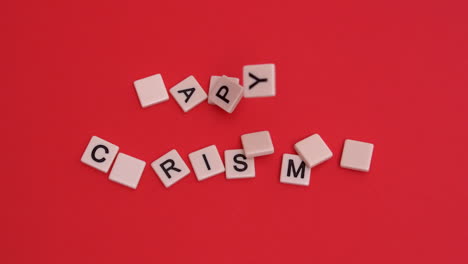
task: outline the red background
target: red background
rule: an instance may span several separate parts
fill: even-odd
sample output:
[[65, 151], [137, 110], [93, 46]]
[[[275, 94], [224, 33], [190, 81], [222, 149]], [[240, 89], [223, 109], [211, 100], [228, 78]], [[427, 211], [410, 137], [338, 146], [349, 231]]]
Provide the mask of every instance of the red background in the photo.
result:
[[[186, 1], [4, 1], [0, 10], [1, 31], [2, 117], [1, 246], [0, 263], [426, 263], [468, 263], [468, 175], [467, 171], [468, 5], [466, 1], [323, 1]], [[193, 173], [169, 189], [165, 189], [150, 167], [146, 168], [136, 191], [107, 180], [108, 175], [80, 163], [80, 157], [93, 134], [120, 146], [122, 152], [150, 162], [175, 147], [188, 163], [187, 153], [215, 143], [220, 151], [241, 147], [240, 134], [269, 129], [275, 146], [276, 154], [256, 159], [256, 179], [226, 181], [224, 174], [198, 183]], [[161, 72], [168, 89], [192, 73], [207, 90], [210, 75], [241, 76], [243, 64], [275, 63], [277, 71], [277, 97], [243, 100], [232, 115], [205, 103], [184, 114], [174, 100], [145, 109], [140, 107], [133, 85], [134, 80]], [[294, 153], [293, 144], [312, 133], [319, 133], [335, 154], [331, 160], [313, 169], [309, 188], [279, 183], [280, 160], [283, 153]], [[361, 173], [339, 168], [343, 141], [348, 138], [375, 143], [371, 173]]]

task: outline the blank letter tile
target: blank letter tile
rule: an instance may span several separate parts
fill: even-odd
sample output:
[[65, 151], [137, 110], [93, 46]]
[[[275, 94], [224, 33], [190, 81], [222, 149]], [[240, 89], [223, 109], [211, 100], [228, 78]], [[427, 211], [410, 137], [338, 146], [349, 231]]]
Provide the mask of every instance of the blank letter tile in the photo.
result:
[[311, 170], [309, 166], [308, 168], [298, 155], [288, 154], [283, 154], [281, 170], [280, 181], [281, 183], [297, 185], [308, 186], [310, 182], [310, 176]]
[[237, 149], [233, 150], [226, 150], [224, 155], [226, 167], [226, 179], [232, 179], [251, 178], [255, 177], [255, 169], [254, 158], [246, 158], [244, 151], [241, 149]]
[[331, 158], [333, 155], [331, 151], [322, 139], [317, 133], [313, 135], [308, 137], [296, 143], [294, 147], [296, 151], [308, 167], [313, 167]]
[[109, 176], [109, 180], [116, 182], [131, 188], [136, 189], [144, 169], [146, 162], [130, 156], [123, 153], [119, 153], [117, 157], [114, 165]]
[[359, 171], [368, 172], [370, 169], [371, 161], [373, 152], [374, 144], [364, 142], [347, 139], [345, 141], [341, 161], [340, 167]]
[[82, 156], [81, 161], [86, 164], [105, 173], [109, 171], [113, 161], [118, 153], [119, 147], [115, 145], [96, 136], [93, 136], [90, 141]]
[[269, 155], [274, 153], [274, 148], [269, 131], [259, 131], [261, 132], [256, 132], [242, 135], [241, 138], [243, 148], [247, 158], [251, 158], [260, 156]]
[[[216, 83], [222, 76], [211, 76], [210, 81], [209, 91], [208, 94], [209, 94], [213, 93], [211, 92], [214, 88]], [[227, 77], [229, 80], [237, 84], [239, 84], [239, 78], [231, 77]], [[214, 105], [214, 103], [212, 102], [210, 97], [208, 97], [208, 104], [210, 104]]]
[[183, 178], [191, 172], [188, 167], [177, 151], [175, 149], [170, 151], [153, 162], [151, 165], [154, 170], [159, 177], [166, 188], [168, 188], [175, 183]]
[[169, 97], [164, 83], [161, 74], [157, 74], [142, 79], [136, 80], [134, 83], [135, 88], [142, 107], [145, 108], [150, 106], [156, 104], [169, 100]]
[[221, 173], [225, 171], [224, 165], [217, 149], [215, 145], [209, 146], [189, 154], [189, 158], [196, 175], [197, 179], [200, 181], [216, 175]]
[[184, 112], [188, 112], [189, 111], [207, 99], [207, 94], [195, 78], [194, 76], [190, 76], [185, 79], [170, 89], [170, 92]]
[[244, 88], [237, 83], [233, 82], [227, 76], [222, 76], [214, 85], [212, 90], [211, 90], [209, 95], [210, 101], [217, 105], [228, 113], [232, 113], [235, 109], [240, 101], [243, 97]]
[[276, 95], [275, 74], [275, 64], [260, 64], [258, 65], [248, 65], [244, 66], [243, 73], [243, 85], [245, 89], [244, 93], [244, 97], [248, 98], [257, 97], [270, 97]]

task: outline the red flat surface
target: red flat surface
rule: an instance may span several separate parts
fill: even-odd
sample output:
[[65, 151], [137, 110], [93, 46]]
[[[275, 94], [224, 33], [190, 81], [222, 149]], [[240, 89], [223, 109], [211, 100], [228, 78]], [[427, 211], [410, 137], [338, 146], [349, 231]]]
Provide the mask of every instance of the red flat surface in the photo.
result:
[[[468, 263], [468, 175], [467, 171], [468, 123], [468, 1], [353, 1], [197, 1], [182, 3], [167, 1], [6, 1], [0, 10], [2, 63], [2, 74], [1, 228], [0, 263], [388, 263]], [[220, 151], [241, 147], [240, 134], [269, 129], [276, 149], [275, 154], [256, 159], [256, 179], [227, 181], [223, 174], [199, 183], [193, 173], [169, 189], [165, 188], [148, 165], [136, 191], [109, 181], [107, 175], [81, 163], [80, 158], [91, 136], [96, 135], [119, 145], [122, 152], [150, 162], [175, 147], [188, 163], [187, 153], [215, 143]], [[185, 115], [174, 100], [146, 109], [140, 107], [133, 86], [134, 80], [161, 72], [168, 89], [192, 73], [207, 90], [210, 75], [241, 76], [243, 64], [271, 63], [277, 67], [277, 97], [243, 100], [232, 115], [205, 103]], [[279, 184], [281, 154], [294, 152], [292, 144], [313, 133], [319, 133], [335, 154], [333, 159], [312, 170], [311, 184], [308, 188]], [[342, 144], [348, 138], [375, 143], [371, 173], [361, 173], [339, 168]]]

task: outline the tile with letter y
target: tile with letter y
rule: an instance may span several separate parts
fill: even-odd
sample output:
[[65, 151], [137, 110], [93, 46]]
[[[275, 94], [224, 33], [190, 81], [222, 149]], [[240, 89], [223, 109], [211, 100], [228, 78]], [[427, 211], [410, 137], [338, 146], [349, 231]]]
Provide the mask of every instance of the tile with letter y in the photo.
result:
[[244, 66], [243, 71], [243, 85], [245, 89], [244, 93], [244, 97], [248, 98], [259, 97], [270, 97], [276, 95], [275, 64], [259, 64], [257, 65], [248, 65]]

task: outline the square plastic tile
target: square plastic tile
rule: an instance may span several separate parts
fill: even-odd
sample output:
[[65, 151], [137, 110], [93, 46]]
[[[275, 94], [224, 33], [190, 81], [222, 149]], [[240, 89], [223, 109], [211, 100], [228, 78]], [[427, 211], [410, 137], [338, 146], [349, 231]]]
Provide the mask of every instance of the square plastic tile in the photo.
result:
[[247, 158], [243, 150], [241, 149], [237, 149], [233, 150], [225, 150], [224, 154], [226, 169], [226, 179], [232, 179], [251, 178], [255, 177], [255, 169], [254, 158]]
[[260, 156], [269, 155], [274, 153], [274, 148], [270, 134], [268, 131], [259, 131], [261, 132], [256, 132], [242, 135], [241, 138], [243, 149], [247, 158], [251, 158]]
[[233, 82], [227, 76], [222, 76], [214, 85], [213, 89], [210, 92], [209, 96], [209, 100], [227, 112], [232, 113], [235, 109], [243, 97], [244, 88], [237, 83]]
[[123, 185], [131, 188], [136, 189], [146, 164], [146, 162], [130, 156], [123, 153], [119, 153], [117, 157], [114, 165], [109, 176], [109, 180], [119, 183]]
[[201, 181], [221, 173], [225, 171], [224, 165], [218, 151], [215, 145], [209, 146], [189, 154], [189, 158], [198, 180]]
[[168, 188], [189, 174], [190, 170], [186, 164], [177, 151], [173, 149], [153, 162], [151, 165], [153, 169], [159, 177], [166, 188]]
[[[214, 88], [216, 83], [222, 76], [211, 76], [210, 81], [209, 91], [208, 94], [211, 94], [211, 92]], [[231, 77], [227, 77], [229, 80], [235, 83], [239, 84], [239, 78]], [[208, 97], [208, 104], [210, 104], [214, 105], [214, 103], [212, 102], [210, 97]]]
[[195, 78], [194, 76], [190, 76], [180, 82], [170, 89], [170, 92], [184, 112], [188, 112], [189, 111], [207, 99], [207, 94]]
[[248, 65], [244, 66], [243, 71], [243, 85], [245, 89], [244, 93], [244, 97], [248, 98], [259, 97], [270, 97], [276, 95], [275, 66], [274, 64], [261, 64], [257, 65]]
[[119, 150], [119, 147], [115, 145], [96, 136], [93, 136], [87, 146], [82, 156], [81, 161], [86, 164], [105, 173], [108, 172]]
[[340, 167], [359, 171], [368, 172], [370, 169], [371, 162], [374, 146], [373, 144], [364, 142], [347, 139], [345, 141], [340, 165]]
[[134, 86], [136, 90], [141, 106], [144, 108], [170, 100], [164, 83], [161, 74], [157, 74], [141, 79], [134, 81]]
[[294, 147], [296, 151], [308, 167], [312, 167], [316, 166], [325, 161], [331, 158], [333, 155], [331, 151], [322, 139], [317, 133], [313, 135], [308, 137], [296, 143]]
[[308, 186], [310, 181], [311, 168], [306, 166], [302, 159], [298, 155], [288, 154], [283, 154], [281, 170], [280, 181], [282, 183], [297, 185]]

